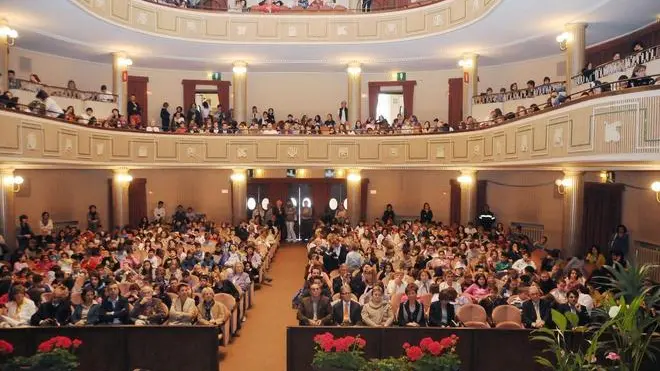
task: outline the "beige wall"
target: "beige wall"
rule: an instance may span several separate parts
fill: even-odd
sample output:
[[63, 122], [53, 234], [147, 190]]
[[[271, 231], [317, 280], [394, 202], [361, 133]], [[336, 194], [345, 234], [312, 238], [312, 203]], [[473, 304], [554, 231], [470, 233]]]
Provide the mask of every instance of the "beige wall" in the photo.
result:
[[[251, 72], [248, 66], [248, 107], [255, 105], [262, 111], [272, 106], [279, 117], [284, 118], [289, 112], [297, 116], [304, 113], [309, 115], [333, 113], [335, 115], [341, 101], [347, 99], [348, 90], [346, 72], [326, 73], [273, 73]], [[10, 56], [10, 68], [16, 70], [18, 78], [26, 78], [32, 73], [37, 73], [46, 85], [65, 86], [69, 79], [75, 80], [78, 88], [85, 90], [98, 90], [103, 83], [111, 89], [112, 81], [111, 55], [107, 56], [108, 63], [96, 63], [29, 51], [13, 47]], [[414, 104], [414, 112], [420, 120], [447, 119], [448, 79], [462, 76], [459, 67], [448, 70], [426, 71], [408, 71], [407, 80], [416, 80]], [[148, 93], [149, 107], [149, 117], [158, 121], [161, 104], [166, 101], [173, 107], [183, 104], [181, 79], [208, 79], [208, 72], [219, 70], [211, 68], [207, 71], [166, 70], [139, 67], [140, 61], [136, 58], [135, 63], [129, 70], [130, 75], [149, 77]], [[544, 75], [556, 80], [557, 63], [563, 60], [562, 55], [512, 64], [480, 68], [480, 92], [490, 86], [496, 89], [516, 81], [520, 86], [530, 79], [541, 82]], [[361, 105], [363, 118], [368, 117], [368, 81], [393, 81], [391, 73], [365, 73], [362, 79], [362, 94]], [[21, 70], [19, 62], [20, 57], [30, 58], [31, 70]], [[221, 71], [223, 80], [231, 81], [231, 72]], [[363, 70], [368, 71], [370, 66], [364, 65]]]
[[660, 203], [656, 201], [656, 195], [650, 189], [651, 182], [660, 181], [660, 171], [654, 172], [616, 172], [616, 182], [643, 188], [644, 190], [635, 189], [630, 187], [626, 187], [623, 194], [623, 209], [622, 222], [629, 229], [632, 239], [656, 244], [660, 244]]

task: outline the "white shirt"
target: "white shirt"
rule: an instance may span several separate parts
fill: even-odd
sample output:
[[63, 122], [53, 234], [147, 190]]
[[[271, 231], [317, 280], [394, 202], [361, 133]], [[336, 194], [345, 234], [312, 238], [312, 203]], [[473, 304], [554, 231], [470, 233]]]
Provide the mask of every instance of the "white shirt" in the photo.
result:
[[589, 315], [591, 315], [591, 312], [594, 306], [593, 298], [590, 295], [579, 292], [578, 303], [580, 305], [584, 306], [586, 309]]
[[54, 228], [52, 219], [49, 218], [46, 224], [43, 223], [43, 220], [39, 220], [40, 233], [43, 237], [44, 236], [50, 235], [53, 229]]
[[114, 101], [114, 97], [106, 92], [102, 92], [102, 93], [97, 95], [97, 101], [102, 102], [110, 102]]
[[514, 269], [520, 273], [524, 273], [524, 269], [528, 266], [532, 267], [532, 268], [536, 269], [535, 263], [532, 261], [527, 262], [522, 258], [518, 260], [512, 265], [512, 269]]
[[55, 118], [59, 116], [64, 113], [64, 112], [55, 101], [52, 97], [49, 97], [44, 100], [44, 104], [46, 109], [46, 116]]
[[163, 219], [166, 215], [166, 210], [164, 206], [162, 207], [158, 207], [154, 208], [153, 214], [155, 219]]
[[10, 301], [6, 303], [6, 307], [8, 312], [8, 316], [16, 322], [13, 322], [10, 320], [12, 327], [23, 326], [28, 326], [30, 322], [31, 317], [37, 312], [37, 308], [34, 302], [30, 298], [25, 297], [20, 307], [20, 309], [15, 301]]
[[[457, 295], [461, 295], [462, 293], [461, 284], [456, 281], [454, 281], [451, 287], [459, 294]], [[441, 291], [449, 288], [450, 286], [444, 281], [439, 284], [439, 290]]]
[[401, 294], [405, 294], [405, 290], [407, 285], [404, 281], [405, 280], [401, 280], [401, 284], [397, 285], [395, 280], [393, 279], [388, 283], [387, 290], [388, 294], [390, 295]]

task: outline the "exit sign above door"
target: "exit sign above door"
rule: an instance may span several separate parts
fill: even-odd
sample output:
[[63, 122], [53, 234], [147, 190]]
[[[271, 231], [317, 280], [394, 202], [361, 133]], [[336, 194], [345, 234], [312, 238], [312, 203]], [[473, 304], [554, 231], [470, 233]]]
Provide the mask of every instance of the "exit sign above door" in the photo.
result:
[[399, 81], [406, 81], [406, 72], [397, 72], [396, 75], [396, 80]]

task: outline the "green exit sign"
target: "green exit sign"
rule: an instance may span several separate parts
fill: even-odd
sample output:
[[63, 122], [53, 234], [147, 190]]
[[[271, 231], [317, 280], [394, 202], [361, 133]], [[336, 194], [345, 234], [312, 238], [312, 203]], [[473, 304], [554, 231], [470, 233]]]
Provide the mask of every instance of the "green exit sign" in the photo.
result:
[[399, 81], [406, 81], [406, 72], [397, 72], [396, 75], [396, 80]]
[[211, 72], [211, 79], [215, 81], [217, 81], [221, 80], [221, 73], [217, 72], [213, 72], [212, 74]]

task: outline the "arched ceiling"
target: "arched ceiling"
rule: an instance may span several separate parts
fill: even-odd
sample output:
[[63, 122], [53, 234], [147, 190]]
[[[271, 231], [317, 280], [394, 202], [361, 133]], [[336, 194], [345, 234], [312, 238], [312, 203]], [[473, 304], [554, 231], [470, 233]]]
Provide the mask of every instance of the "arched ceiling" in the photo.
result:
[[636, 0], [632, 2], [617, 0], [558, 0], [553, 2], [522, 0], [505, 0], [483, 18], [469, 25], [451, 32], [411, 40], [382, 43], [316, 45], [215, 43], [188, 41], [146, 34], [105, 22], [93, 16], [70, 1], [36, 0], [3, 0], [0, 4], [0, 12], [20, 34], [17, 46], [30, 50], [96, 62], [109, 63], [109, 54], [116, 51], [127, 51], [137, 67], [195, 70], [229, 70], [233, 60], [246, 60], [250, 65], [250, 70], [258, 72], [337, 72], [345, 69], [345, 63], [355, 60], [363, 62], [363, 72], [387, 72], [395, 69], [408, 71], [452, 69], [456, 67], [456, 62], [464, 52], [477, 52], [482, 66], [495, 65], [559, 54], [555, 37], [563, 31], [563, 25], [572, 22], [588, 22], [587, 43], [591, 45], [631, 32], [653, 22], [660, 13], [660, 3], [656, 0]]

